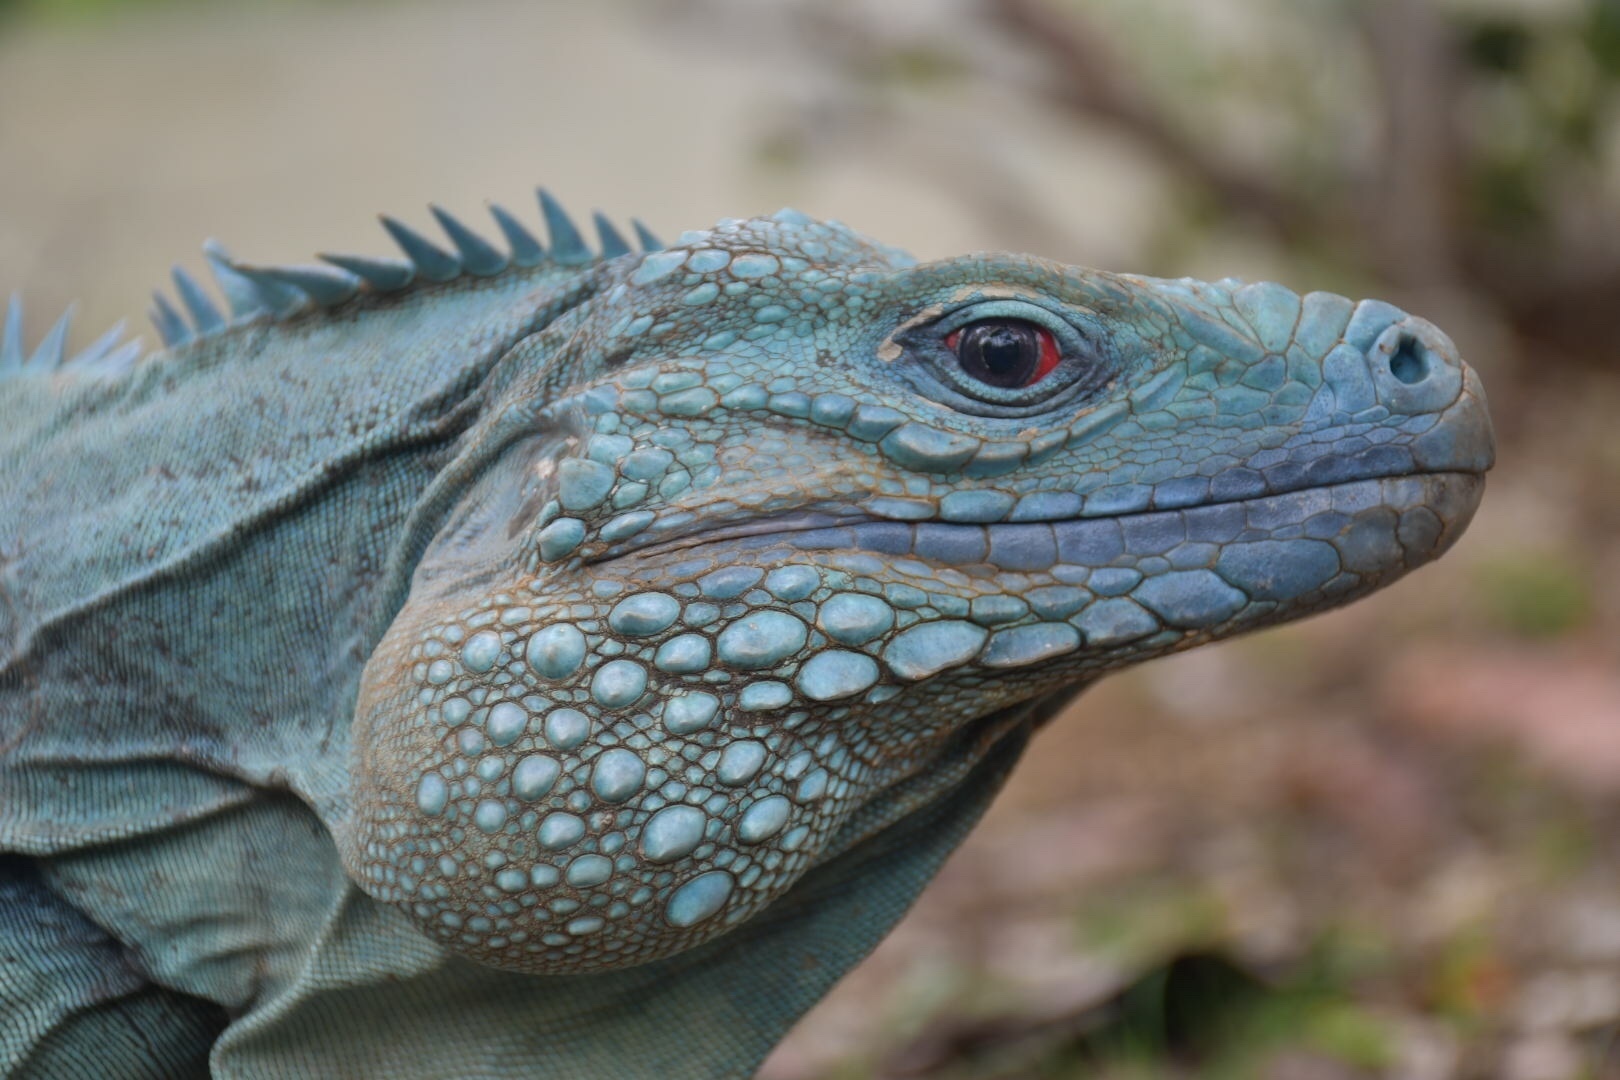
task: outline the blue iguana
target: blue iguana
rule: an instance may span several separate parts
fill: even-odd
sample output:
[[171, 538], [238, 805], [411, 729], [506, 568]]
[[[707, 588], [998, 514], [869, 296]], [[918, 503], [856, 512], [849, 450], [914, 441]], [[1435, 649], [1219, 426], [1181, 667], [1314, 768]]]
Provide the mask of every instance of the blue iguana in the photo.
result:
[[256, 266], [204, 247], [230, 315], [183, 269], [153, 312], [165, 346], [146, 356], [113, 333], [65, 361], [66, 318], [29, 352], [15, 300], [0, 343], [0, 1060], [8, 1077], [711, 1077], [747, 1075], [790, 1025], [885, 934], [992, 797], [1033, 732], [1079, 688], [1126, 665], [1346, 603], [1437, 557], [1457, 539], [1478, 504], [1494, 445], [1480, 382], [1439, 329], [1388, 304], [1258, 284], [1147, 279], [992, 253], [927, 263], [792, 210], [632, 246], [600, 215], [598, 251], [543, 192], [548, 244], [498, 206], [499, 247], [436, 208], [448, 244], [385, 217], [404, 258], [327, 255], [323, 265]]

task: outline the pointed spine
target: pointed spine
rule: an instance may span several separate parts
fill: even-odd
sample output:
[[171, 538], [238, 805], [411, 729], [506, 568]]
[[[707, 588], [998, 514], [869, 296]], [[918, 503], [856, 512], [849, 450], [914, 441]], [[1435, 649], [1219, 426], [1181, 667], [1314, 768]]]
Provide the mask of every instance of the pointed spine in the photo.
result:
[[346, 270], [332, 266], [306, 265], [260, 267], [237, 264], [234, 269], [256, 281], [265, 280], [294, 289], [305, 295], [318, 306], [329, 307], [343, 303], [357, 295], [362, 283], [361, 278]]
[[638, 219], [632, 218], [632, 225], [643, 251], [649, 253], [663, 250], [665, 246], [663, 242], [647, 228], [645, 224]]
[[588, 262], [592, 257], [592, 253], [566, 212], [546, 189], [537, 189], [538, 200], [549, 233], [551, 258], [557, 263], [567, 265]]
[[189, 313], [199, 335], [208, 335], [224, 329], [226, 322], [199, 282], [180, 266], [176, 265], [171, 269], [171, 276], [181, 301]]
[[290, 316], [312, 303], [312, 297], [305, 290], [285, 279], [278, 268], [264, 268], [241, 263], [233, 263], [231, 268], [254, 285], [266, 306], [279, 318]]
[[260, 291], [250, 280], [233, 270], [229, 254], [219, 241], [211, 238], [203, 244], [202, 249], [211, 271], [230, 308], [233, 322], [254, 318], [270, 311]]
[[151, 320], [165, 346], [171, 348], [189, 341], [193, 336], [191, 330], [166, 298], [161, 292], [153, 292], [154, 306], [150, 314]]
[[126, 372], [143, 353], [143, 346], [140, 339], [136, 338], [125, 343], [94, 362], [94, 369], [103, 374], [114, 375]]
[[23, 313], [21, 295], [15, 292], [10, 295], [3, 332], [0, 336], [0, 374], [20, 368], [24, 360], [22, 334], [23, 336]]
[[459, 275], [462, 269], [461, 260], [455, 256], [442, 250], [422, 235], [396, 219], [382, 214], [379, 219], [385, 229], [411, 262], [421, 278], [433, 282], [447, 282]]
[[416, 279], [416, 266], [408, 261], [388, 258], [346, 254], [322, 253], [318, 257], [331, 264], [358, 277], [372, 290], [379, 293], [393, 292], [406, 288]]
[[90, 344], [66, 361], [66, 365], [78, 367], [94, 367], [108, 357], [118, 345], [123, 337], [126, 324], [121, 320]]
[[601, 211], [595, 211], [592, 216], [600, 242], [602, 259], [613, 258], [631, 252], [630, 246], [609, 219]]
[[501, 231], [511, 253], [511, 264], [520, 267], [538, 266], [545, 258], [545, 252], [538, 240], [513, 215], [498, 204], [490, 203], [489, 210]]
[[41, 371], [49, 371], [58, 368], [64, 360], [66, 352], [66, 340], [74, 313], [74, 308], [70, 305], [47, 333], [24, 366], [26, 370]]
[[455, 247], [462, 267], [470, 274], [477, 276], [491, 276], [505, 269], [509, 263], [507, 257], [477, 233], [439, 206], [430, 204], [429, 209]]

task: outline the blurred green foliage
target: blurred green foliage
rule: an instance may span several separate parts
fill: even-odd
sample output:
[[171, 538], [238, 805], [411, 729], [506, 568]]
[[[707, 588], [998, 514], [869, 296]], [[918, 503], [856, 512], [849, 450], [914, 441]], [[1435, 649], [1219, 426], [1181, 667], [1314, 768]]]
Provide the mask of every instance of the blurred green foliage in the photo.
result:
[[1263, 1073], [1267, 1063], [1286, 1053], [1301, 1053], [1354, 1069], [1386, 1069], [1396, 1062], [1388, 1020], [1351, 998], [1352, 988], [1337, 980], [1329, 969], [1307, 966], [1280, 979], [1264, 981], [1216, 953], [1192, 952], [1178, 955], [1145, 973], [1107, 1005], [1108, 1021], [1055, 1051], [1044, 1063], [1024, 1074], [1060, 1080], [1160, 1080], [1194, 1076], [1208, 1080], [1249, 1080]]
[[1226, 908], [1214, 895], [1188, 889], [1186, 881], [1146, 881], [1085, 900], [1079, 931], [1084, 945], [1144, 973], [1097, 1010], [1077, 1036], [1054, 1050], [1038, 1075], [1064, 1080], [1101, 1077], [1128, 1080], [1194, 1075], [1212, 1080], [1238, 1080], [1258, 1075], [1262, 1065], [1280, 1052], [1297, 1050], [1357, 1069], [1383, 1069], [1394, 1063], [1387, 1021], [1357, 999], [1363, 986], [1392, 978], [1399, 958], [1394, 946], [1376, 927], [1341, 925], [1322, 931], [1302, 961], [1263, 979], [1218, 952], [1228, 935]]
[[1532, 640], [1555, 639], [1579, 629], [1591, 619], [1596, 581], [1586, 569], [1558, 550], [1541, 550], [1499, 554], [1477, 567], [1476, 575], [1485, 611], [1496, 627], [1514, 636]]
[[0, 17], [26, 17], [37, 19], [83, 20], [97, 18], [117, 11], [173, 5], [177, 0], [0, 0]]
[[1429, 1008], [1463, 1030], [1482, 1028], [1499, 1015], [1513, 990], [1512, 977], [1489, 933], [1479, 930], [1453, 934], [1444, 942], [1437, 956], [1429, 959], [1427, 984], [1420, 989]]
[[1181, 950], [1217, 943], [1225, 937], [1227, 917], [1224, 905], [1214, 894], [1189, 889], [1183, 880], [1147, 878], [1130, 882], [1127, 887], [1089, 895], [1079, 913], [1075, 932], [1081, 948], [1107, 957], [1125, 966], [1140, 966]]
[[1602, 169], [1615, 150], [1604, 141], [1613, 137], [1620, 80], [1620, 6], [1606, 0], [1590, 0], [1585, 7], [1560, 20], [1510, 18], [1496, 12], [1458, 19], [1463, 56], [1482, 105], [1475, 127], [1477, 153], [1470, 162], [1474, 210], [1488, 227], [1513, 231], [1546, 227], [1558, 218], [1554, 204], [1567, 186], [1562, 175], [1572, 168], [1583, 170]]
[[329, 6], [352, 2], [352, 0], [0, 0], [0, 22], [12, 18], [70, 23], [77, 22], [93, 22], [146, 9], [183, 8], [214, 8], [230, 6], [245, 8], [279, 8]]

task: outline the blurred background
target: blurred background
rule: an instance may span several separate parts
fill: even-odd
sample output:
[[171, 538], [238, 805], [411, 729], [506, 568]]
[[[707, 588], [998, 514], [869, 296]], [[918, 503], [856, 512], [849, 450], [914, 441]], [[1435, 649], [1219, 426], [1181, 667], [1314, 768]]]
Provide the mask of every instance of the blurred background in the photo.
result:
[[1620, 1076], [1620, 251], [1620, 4], [1609, 0], [467, 0], [457, 3], [0, 0], [0, 293], [27, 286], [33, 340], [69, 301], [79, 302], [80, 343], [120, 317], [143, 329], [147, 292], [212, 234], [252, 261], [305, 261], [313, 250], [388, 250], [372, 216], [383, 209], [422, 223], [427, 200], [476, 218], [486, 197], [533, 211], [529, 188], [541, 181], [577, 210], [639, 215], [661, 234], [794, 204], [930, 258], [990, 247], [1163, 276], [1235, 276], [1386, 298], [1436, 320], [1485, 376], [1501, 441], [1500, 463], [1473, 531], [1445, 561], [1351, 609], [1155, 664], [1104, 682], [1044, 732], [999, 803], [890, 940], [803, 1022], [765, 1067], [768, 1079], [931, 1077], [1595, 1080]]

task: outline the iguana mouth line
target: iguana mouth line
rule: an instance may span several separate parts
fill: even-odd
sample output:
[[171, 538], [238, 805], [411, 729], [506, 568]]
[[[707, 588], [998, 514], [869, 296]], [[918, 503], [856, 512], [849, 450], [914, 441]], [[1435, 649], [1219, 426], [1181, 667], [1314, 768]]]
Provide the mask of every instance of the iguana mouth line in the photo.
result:
[[[1241, 542], [1245, 532], [1260, 526], [1230, 520], [1235, 510], [1258, 509], [1260, 521], [1282, 514], [1272, 525], [1299, 524], [1322, 513], [1364, 511], [1384, 501], [1368, 495], [1387, 483], [1449, 479], [1479, 482], [1458, 507], [1460, 513], [1477, 504], [1485, 472], [1458, 468], [1392, 473], [1293, 488], [1262, 495], [1205, 501], [1181, 507], [1014, 522], [962, 522], [940, 519], [898, 520], [865, 513], [795, 512], [674, 537], [637, 548], [613, 548], [587, 561], [591, 565], [631, 558], [658, 558], [740, 541], [746, 550], [782, 546], [803, 550], [856, 550], [963, 565], [988, 564], [1004, 570], [1039, 569], [1065, 561], [1064, 550], [1104, 541], [1103, 533], [1128, 527], [1145, 533], [1161, 522], [1167, 528], [1175, 520], [1206, 519], [1207, 535], [1188, 539], [1209, 543]], [[1304, 505], [1315, 497], [1321, 506]]]

